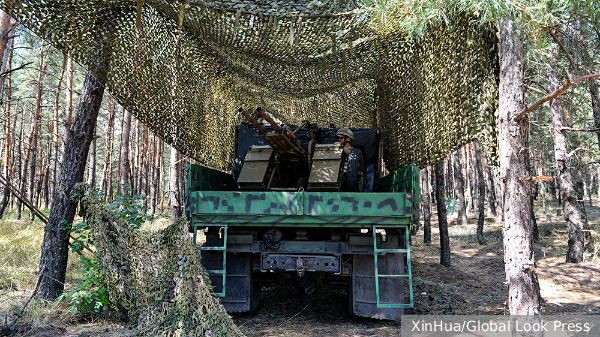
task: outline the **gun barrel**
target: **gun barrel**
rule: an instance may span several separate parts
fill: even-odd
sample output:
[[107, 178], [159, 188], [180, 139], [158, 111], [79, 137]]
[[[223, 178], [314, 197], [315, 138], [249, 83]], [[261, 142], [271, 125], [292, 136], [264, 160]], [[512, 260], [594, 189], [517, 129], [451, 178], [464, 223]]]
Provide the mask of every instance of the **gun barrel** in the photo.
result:
[[239, 107], [238, 110], [238, 112], [242, 114], [245, 118], [246, 120], [252, 124], [257, 127], [260, 132], [266, 132], [266, 129], [260, 124], [256, 121], [256, 119], [241, 107]]
[[281, 131], [281, 127], [273, 121], [273, 120], [261, 107], [257, 107], [256, 111], [277, 131]]

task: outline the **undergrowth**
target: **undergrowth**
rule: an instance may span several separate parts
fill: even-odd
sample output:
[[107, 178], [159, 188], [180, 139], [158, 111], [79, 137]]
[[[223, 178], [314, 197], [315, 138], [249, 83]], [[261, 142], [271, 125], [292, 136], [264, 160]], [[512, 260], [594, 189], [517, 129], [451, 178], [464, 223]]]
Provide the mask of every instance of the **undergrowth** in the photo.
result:
[[[82, 277], [76, 285], [74, 289], [63, 293], [57, 300], [60, 302], [68, 302], [69, 306], [68, 313], [75, 314], [79, 312], [94, 314], [98, 314], [105, 310], [110, 308], [109, 292], [105, 283], [106, 276], [101, 266], [97, 250], [90, 254], [83, 254], [84, 248], [95, 245], [93, 239], [89, 225], [86, 221], [82, 221], [72, 226], [71, 233], [75, 238], [71, 244], [71, 250], [75, 253], [79, 252]], [[146, 214], [147, 209], [143, 205], [143, 201], [146, 197], [134, 196], [130, 196], [131, 190], [128, 184], [124, 184], [125, 195], [117, 194], [112, 203], [105, 205], [109, 210], [120, 219], [127, 223], [130, 227], [138, 229], [147, 221], [153, 221], [152, 217]], [[103, 193], [98, 188], [95, 192], [98, 197]]]

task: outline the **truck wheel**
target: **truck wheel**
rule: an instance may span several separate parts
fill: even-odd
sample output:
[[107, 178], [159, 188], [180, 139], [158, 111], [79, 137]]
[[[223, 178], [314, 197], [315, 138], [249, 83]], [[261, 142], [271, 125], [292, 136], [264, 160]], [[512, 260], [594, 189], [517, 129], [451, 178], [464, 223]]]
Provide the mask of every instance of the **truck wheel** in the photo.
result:
[[357, 148], [353, 148], [350, 152], [347, 162], [347, 190], [350, 192], [362, 192], [366, 185], [367, 180], [366, 169], [363, 152]]
[[246, 154], [246, 152], [241, 152], [241, 153], [237, 155], [234, 161], [233, 169], [232, 170], [232, 175], [235, 182], [237, 182], [239, 176], [241, 172]]

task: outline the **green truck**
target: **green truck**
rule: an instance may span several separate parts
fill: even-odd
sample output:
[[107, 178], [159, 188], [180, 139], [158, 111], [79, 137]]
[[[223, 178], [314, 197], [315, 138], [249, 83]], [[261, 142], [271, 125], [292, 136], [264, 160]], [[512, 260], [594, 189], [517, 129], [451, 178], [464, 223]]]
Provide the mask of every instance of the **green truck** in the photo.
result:
[[[348, 287], [348, 315], [398, 321], [406, 308], [413, 307], [412, 279], [410, 259], [410, 227], [418, 218], [419, 189], [418, 168], [412, 164], [382, 177], [380, 132], [376, 129], [350, 129], [354, 135], [352, 148], [362, 152], [357, 155], [346, 155], [334, 137], [337, 127], [319, 128], [307, 122], [300, 127], [264, 126], [251, 118], [252, 124], [238, 126], [236, 134], [236, 164], [231, 174], [196, 165], [189, 165], [187, 175], [186, 209], [194, 242], [201, 251], [203, 264], [207, 270], [216, 294], [229, 312], [254, 312], [258, 307], [261, 284], [274, 283], [284, 285], [293, 292], [309, 293], [325, 283]], [[295, 155], [283, 155], [289, 147], [289, 139]]]

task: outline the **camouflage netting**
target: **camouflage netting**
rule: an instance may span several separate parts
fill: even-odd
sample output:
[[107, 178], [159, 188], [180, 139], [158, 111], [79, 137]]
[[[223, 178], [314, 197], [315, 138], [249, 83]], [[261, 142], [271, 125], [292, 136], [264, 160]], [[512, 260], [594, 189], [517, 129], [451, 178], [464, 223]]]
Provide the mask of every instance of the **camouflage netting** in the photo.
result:
[[212, 291], [206, 272], [200, 263], [200, 256], [197, 249], [192, 244], [186, 222], [183, 218], [158, 233], [134, 229], [111, 213], [84, 184], [78, 184], [72, 191], [72, 201], [80, 201], [86, 210], [85, 219], [92, 229], [92, 234], [105, 274], [105, 281], [109, 288], [111, 302], [129, 322], [137, 326], [136, 335], [143, 336], [243, 336]]
[[[432, 27], [421, 37], [410, 41], [393, 21], [393, 14], [358, 8], [336, 1], [337, 8], [326, 1], [298, 0], [247, 1], [243, 0], [212, 1], [208, 0], [53, 0], [3, 1], [3, 6], [24, 25], [64, 51], [71, 49], [77, 62], [90, 65], [96, 73], [107, 71], [106, 84], [117, 100], [157, 134], [182, 152], [209, 166], [226, 170], [231, 168], [234, 127], [243, 120], [236, 112], [239, 105], [250, 111], [259, 105], [280, 120], [297, 124], [306, 118], [323, 126], [380, 127], [385, 140], [384, 155], [388, 168], [392, 170], [409, 163], [424, 165], [443, 157], [458, 145], [478, 136], [493, 154], [495, 147], [495, 111], [497, 70], [496, 36], [492, 28], [479, 26], [476, 20], [457, 15], [438, 27]], [[102, 45], [111, 50], [108, 69], [97, 69], [95, 60]]]

